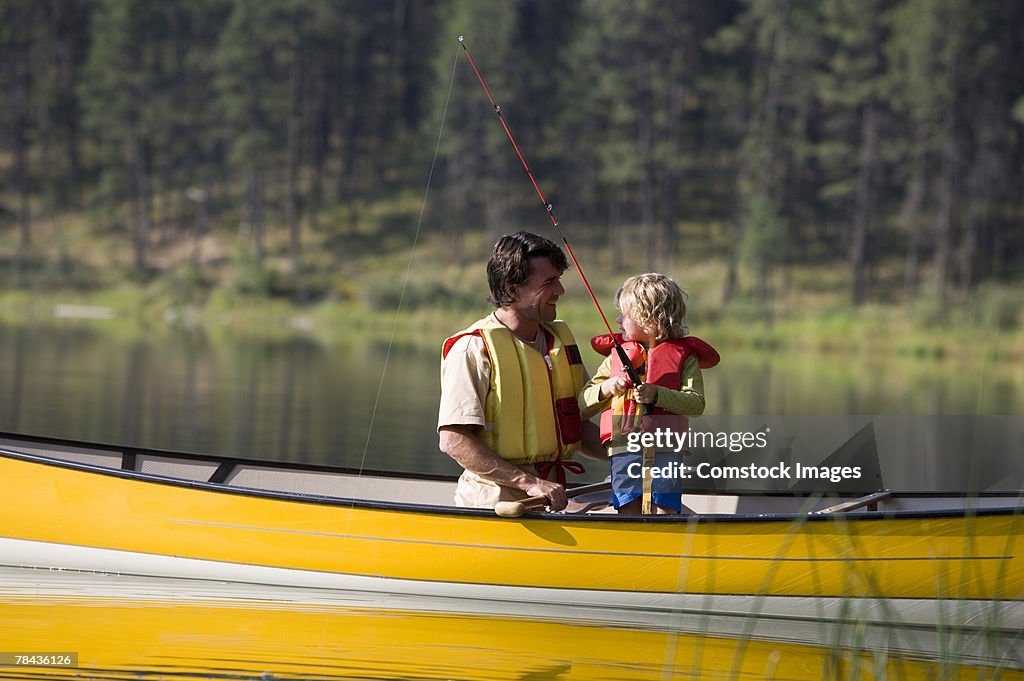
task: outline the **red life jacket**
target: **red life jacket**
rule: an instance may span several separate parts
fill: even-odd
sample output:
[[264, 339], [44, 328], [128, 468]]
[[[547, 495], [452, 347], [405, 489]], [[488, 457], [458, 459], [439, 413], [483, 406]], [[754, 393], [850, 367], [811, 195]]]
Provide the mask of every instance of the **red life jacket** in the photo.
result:
[[[682, 372], [686, 358], [692, 354], [697, 358], [699, 366], [704, 369], [716, 366], [720, 360], [719, 353], [709, 344], [696, 336], [664, 340], [646, 353], [640, 342], [624, 341], [619, 333], [614, 337], [622, 346], [631, 362], [644, 382], [676, 390], [680, 390]], [[637, 403], [631, 399], [623, 399], [621, 405], [621, 414], [616, 404], [604, 410], [601, 415], [600, 428], [602, 443], [606, 445], [612, 440], [636, 429], [636, 421], [639, 411]], [[651, 410], [652, 420], [644, 425], [644, 431], [653, 428], [669, 428], [676, 432], [685, 432], [688, 427], [688, 418], [655, 406]], [[611, 356], [611, 376], [626, 374], [618, 353], [612, 352], [615, 344], [611, 335], [606, 334], [592, 338], [591, 345], [598, 354]], [[618, 433], [613, 432], [618, 419]]]

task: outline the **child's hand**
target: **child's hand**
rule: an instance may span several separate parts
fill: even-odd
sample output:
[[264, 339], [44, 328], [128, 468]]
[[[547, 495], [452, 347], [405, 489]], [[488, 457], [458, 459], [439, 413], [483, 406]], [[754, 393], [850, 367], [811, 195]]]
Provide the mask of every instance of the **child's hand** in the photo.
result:
[[634, 390], [636, 402], [645, 404], [649, 403], [652, 404], [657, 401], [658, 393], [658, 386], [653, 384], [643, 383]]
[[633, 386], [626, 375], [618, 375], [609, 378], [601, 383], [600, 392], [603, 399], [614, 395], [621, 395], [628, 391]]

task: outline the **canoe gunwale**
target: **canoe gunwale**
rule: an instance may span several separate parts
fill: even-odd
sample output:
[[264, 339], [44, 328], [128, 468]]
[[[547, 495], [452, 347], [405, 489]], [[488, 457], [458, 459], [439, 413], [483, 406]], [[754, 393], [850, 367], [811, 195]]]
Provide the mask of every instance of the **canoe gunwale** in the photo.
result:
[[[949, 493], [892, 493], [901, 497], [996, 498], [1018, 500], [1016, 504], [1003, 507], [972, 508], [967, 503], [958, 508], [907, 510], [858, 510], [841, 513], [793, 512], [775, 513], [712, 513], [689, 515], [618, 516], [613, 514], [560, 514], [530, 512], [517, 519], [498, 518], [491, 510], [313, 494], [305, 492], [275, 490], [184, 478], [68, 460], [15, 450], [8, 446], [0, 446], [0, 456], [61, 468], [154, 484], [297, 503], [421, 514], [493, 518], [498, 522], [621, 523], [742, 523], [816, 522], [831, 521], [843, 523], [852, 521], [936, 518], [982, 517], [1024, 514], [1020, 493], [993, 492], [976, 495]], [[358, 470], [334, 466], [225, 457], [85, 442], [55, 438], [0, 433], [7, 440], [109, 451], [132, 455], [159, 456], [218, 465], [218, 471], [226, 465], [240, 465], [264, 467], [274, 470], [304, 471], [356, 476], [369, 476], [411, 480], [454, 482], [454, 476], [434, 475], [417, 475], [412, 473]], [[746, 496], [774, 496], [796, 498], [828, 498], [825, 494], [807, 493], [764, 492]]]
[[158, 456], [188, 461], [223, 464], [264, 466], [280, 470], [332, 473], [354, 475], [370, 475], [401, 479], [444, 481], [455, 482], [459, 477], [455, 475], [426, 473], [422, 474], [403, 471], [382, 471], [312, 463], [280, 461], [188, 452], [183, 451], [86, 441], [71, 439], [6, 432], [0, 432], [0, 439], [21, 441], [27, 444], [38, 444], [97, 450], [115, 451], [125, 455], [137, 457], [141, 455]]

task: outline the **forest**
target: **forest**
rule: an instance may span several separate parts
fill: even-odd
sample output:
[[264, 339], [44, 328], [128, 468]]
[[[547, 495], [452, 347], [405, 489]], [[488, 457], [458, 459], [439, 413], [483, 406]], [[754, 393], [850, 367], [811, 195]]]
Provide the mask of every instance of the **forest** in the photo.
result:
[[[547, 196], [586, 250], [606, 254], [613, 271], [627, 259], [653, 270], [682, 255], [721, 261], [720, 299], [768, 300], [781, 273], [809, 266], [843, 271], [845, 305], [923, 301], [940, 317], [950, 302], [992, 285], [1020, 291], [1024, 245], [1024, 6], [1017, 0], [205, 0], [0, 0], [0, 287], [36, 289], [104, 287], [114, 277], [146, 283], [170, 275], [193, 283], [191, 296], [219, 286], [227, 265], [236, 270], [235, 286], [303, 301], [351, 295], [338, 273], [355, 260], [408, 251], [425, 207], [424, 231], [450, 245], [525, 227], [539, 232], [551, 226], [456, 38], [462, 34]], [[1019, 307], [1004, 322], [1018, 323]]]

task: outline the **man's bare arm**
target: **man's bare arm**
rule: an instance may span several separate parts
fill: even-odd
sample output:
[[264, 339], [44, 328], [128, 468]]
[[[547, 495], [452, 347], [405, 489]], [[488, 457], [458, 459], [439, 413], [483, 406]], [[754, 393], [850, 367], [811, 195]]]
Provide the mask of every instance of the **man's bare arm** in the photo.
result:
[[465, 469], [495, 483], [521, 490], [529, 496], [545, 496], [548, 500], [548, 506], [554, 511], [563, 510], [567, 504], [564, 487], [560, 484], [539, 478], [504, 460], [486, 445], [479, 436], [481, 428], [477, 426], [452, 425], [439, 428], [439, 448]]

